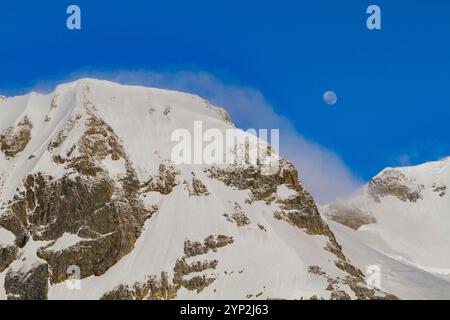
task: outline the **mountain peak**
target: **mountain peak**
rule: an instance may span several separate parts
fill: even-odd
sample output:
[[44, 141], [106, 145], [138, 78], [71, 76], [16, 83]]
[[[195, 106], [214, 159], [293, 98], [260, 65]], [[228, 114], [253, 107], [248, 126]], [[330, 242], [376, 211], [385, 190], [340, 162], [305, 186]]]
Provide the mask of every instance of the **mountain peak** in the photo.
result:
[[[354, 236], [371, 248], [386, 255], [386, 261], [395, 257], [396, 263], [405, 263], [411, 270], [411, 274], [415, 274], [419, 280], [426, 273], [430, 273], [430, 277], [441, 277], [449, 274], [450, 256], [446, 253], [450, 251], [449, 229], [450, 223], [450, 158], [443, 159], [414, 166], [394, 168], [387, 168], [373, 178], [360, 193], [348, 199], [333, 203], [321, 209], [323, 214], [332, 220], [357, 230]], [[441, 292], [439, 288], [434, 292], [422, 287], [416, 287], [423, 294], [432, 297], [448, 295], [450, 286], [443, 280], [437, 287], [445, 287], [446, 293]], [[410, 281], [400, 275], [398, 282]], [[337, 226], [332, 231], [343, 230]], [[409, 288], [404, 288], [407, 297]], [[392, 266], [392, 261], [386, 264]], [[393, 283], [394, 287], [399, 283]]]

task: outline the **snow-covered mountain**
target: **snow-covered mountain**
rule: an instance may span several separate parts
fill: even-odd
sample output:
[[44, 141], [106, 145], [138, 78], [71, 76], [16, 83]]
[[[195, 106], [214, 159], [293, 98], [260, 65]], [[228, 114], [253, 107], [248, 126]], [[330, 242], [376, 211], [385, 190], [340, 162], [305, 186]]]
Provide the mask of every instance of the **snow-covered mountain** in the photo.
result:
[[423, 164], [415, 167], [387, 168], [375, 177], [359, 192], [349, 199], [341, 200], [321, 208], [321, 212], [328, 218], [336, 222], [330, 222], [331, 228], [342, 245], [344, 252], [360, 269], [369, 264], [380, 266], [382, 277], [382, 288], [402, 298], [421, 298], [450, 299], [450, 157], [442, 160]]
[[[84, 79], [58, 86], [54, 92], [46, 95], [35, 93], [1, 100], [0, 108], [0, 298], [17, 299], [210, 299], [214, 298], [249, 299], [288, 298], [362, 299], [396, 298], [379, 290], [366, 287], [364, 275], [345, 255], [331, 230], [321, 217], [313, 199], [298, 180], [296, 168], [281, 158], [279, 170], [268, 174], [258, 165], [245, 164], [233, 165], [176, 165], [171, 160], [172, 143], [170, 138], [173, 131], [181, 127], [194, 132], [194, 122], [201, 121], [204, 127], [223, 131], [235, 127], [226, 112], [197, 96], [165, 90], [120, 85], [104, 81]], [[79, 274], [81, 282], [71, 281]]]

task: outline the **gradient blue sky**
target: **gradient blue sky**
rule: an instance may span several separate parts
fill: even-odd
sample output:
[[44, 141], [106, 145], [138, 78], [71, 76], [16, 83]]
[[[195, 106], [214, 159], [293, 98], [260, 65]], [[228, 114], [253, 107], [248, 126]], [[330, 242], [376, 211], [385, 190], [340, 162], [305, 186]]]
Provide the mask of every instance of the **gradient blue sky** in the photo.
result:
[[[186, 70], [211, 74], [225, 85], [252, 88], [261, 93], [277, 114], [288, 119], [302, 136], [334, 152], [350, 169], [353, 175], [366, 180], [385, 167], [403, 164], [414, 164], [450, 155], [449, 121], [450, 113], [450, 0], [371, 1], [357, 0], [271, 1], [267, 0], [235, 1], [209, 0], [121, 1], [63, 0], [31, 1], [1, 0], [0, 8], [0, 93], [7, 95], [21, 94], [43, 82], [59, 82], [75, 72], [92, 71], [113, 72], [127, 70], [166, 72]], [[82, 10], [82, 31], [68, 31], [65, 26], [66, 9], [69, 4], [78, 4]], [[366, 9], [369, 4], [378, 4], [382, 11], [382, 31], [370, 31], [365, 27]], [[331, 107], [322, 102], [322, 93], [333, 89], [338, 95], [338, 103]]]

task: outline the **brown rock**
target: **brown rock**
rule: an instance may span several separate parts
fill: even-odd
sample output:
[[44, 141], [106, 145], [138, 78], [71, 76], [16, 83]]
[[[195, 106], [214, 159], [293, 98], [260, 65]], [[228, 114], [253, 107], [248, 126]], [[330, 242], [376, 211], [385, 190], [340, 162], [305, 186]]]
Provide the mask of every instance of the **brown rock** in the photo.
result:
[[48, 277], [49, 275], [47, 263], [36, 263], [31, 269], [24, 273], [17, 271], [16, 272], [9, 270], [6, 274], [4, 287], [7, 295], [8, 300], [47, 300], [48, 284]]

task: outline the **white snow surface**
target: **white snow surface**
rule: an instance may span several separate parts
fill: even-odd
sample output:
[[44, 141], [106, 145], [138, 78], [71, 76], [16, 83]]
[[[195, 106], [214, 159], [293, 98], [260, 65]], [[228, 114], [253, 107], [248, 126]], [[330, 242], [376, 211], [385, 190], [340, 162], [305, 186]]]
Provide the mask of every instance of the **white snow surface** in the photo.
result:
[[296, 196], [297, 194], [297, 192], [284, 184], [283, 184], [277, 187], [277, 198], [281, 200], [287, 200], [292, 198]]
[[75, 245], [81, 241], [86, 240], [81, 238], [77, 235], [69, 233], [65, 233], [60, 237], [49, 247], [45, 249], [57, 252], [62, 251], [71, 247]]
[[14, 244], [15, 237], [14, 234], [7, 230], [1, 227], [0, 228], [0, 247], [4, 246], [8, 246]]
[[[376, 223], [361, 226], [357, 231], [350, 229], [335, 222], [329, 222], [338, 240], [344, 247], [344, 253], [350, 256], [355, 265], [363, 270], [370, 264], [380, 264], [384, 273], [386, 290], [403, 298], [421, 299], [430, 298], [441, 298], [450, 299], [450, 157], [441, 160], [427, 163], [417, 166], [393, 168], [406, 176], [408, 180], [403, 183], [413, 190], [420, 189], [421, 198], [414, 202], [402, 200], [394, 196], [381, 197], [379, 202], [375, 201], [368, 193], [368, 187], [349, 199], [340, 200], [339, 204], [359, 209], [363, 212], [371, 215], [376, 219]], [[321, 211], [325, 216], [329, 206], [321, 207]], [[381, 177], [392, 168], [387, 168], [376, 177]]]
[[356, 231], [331, 220], [327, 220], [338, 241], [343, 247], [343, 252], [355, 266], [366, 272], [370, 266], [379, 266], [381, 278], [380, 284], [383, 291], [389, 292], [403, 299], [450, 299], [450, 281], [444, 277], [439, 275], [422, 269], [398, 258], [383, 240], [375, 236]]

